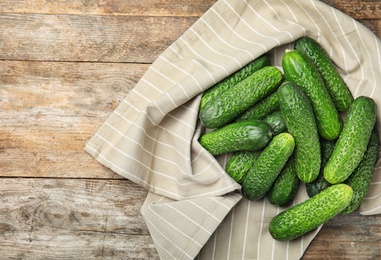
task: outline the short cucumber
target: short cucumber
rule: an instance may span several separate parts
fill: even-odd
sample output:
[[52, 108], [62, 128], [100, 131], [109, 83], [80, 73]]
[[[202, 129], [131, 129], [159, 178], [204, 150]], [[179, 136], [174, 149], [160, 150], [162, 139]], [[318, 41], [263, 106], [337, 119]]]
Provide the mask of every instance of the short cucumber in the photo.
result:
[[261, 152], [261, 150], [257, 150], [259, 151], [240, 151], [233, 153], [226, 165], [225, 170], [229, 176], [233, 178], [237, 183], [241, 184], [242, 182], [243, 177], [254, 164], [258, 158]]
[[226, 153], [247, 150], [258, 150], [262, 148], [268, 144], [272, 138], [272, 132], [271, 128], [268, 124], [261, 121], [256, 121], [246, 121], [229, 124], [221, 128], [214, 130], [203, 135], [199, 139], [200, 144], [213, 155], [218, 155]]
[[284, 118], [283, 113], [279, 110], [273, 112], [264, 118], [263, 121], [270, 125], [270, 126], [272, 129], [273, 135], [276, 135], [280, 133], [285, 132], [287, 131], [287, 127]]
[[325, 83], [325, 85], [337, 109], [341, 112], [347, 111], [353, 101], [353, 97], [351, 93], [328, 54], [324, 49], [318, 42], [313, 39], [309, 37], [302, 37], [295, 42], [295, 49], [302, 51], [308, 55], [314, 62], [320, 73]]
[[291, 156], [284, 167], [279, 175], [276, 179], [269, 192], [268, 193], [268, 198], [270, 203], [274, 205], [283, 207], [289, 205], [294, 199], [298, 189], [300, 181], [296, 173], [294, 165], [294, 160], [293, 156]]
[[333, 184], [341, 183], [347, 179], [360, 163], [367, 148], [368, 143], [370, 139], [373, 127], [375, 126], [376, 118], [376, 104], [372, 98], [364, 96], [361, 96], [356, 98], [349, 109], [341, 135], [337, 141], [333, 152], [324, 169], [324, 178], [329, 182]]
[[203, 93], [200, 104], [200, 110], [202, 110], [206, 103], [213, 99], [229, 88], [233, 86], [256, 71], [266, 66], [270, 66], [270, 59], [267, 53], [262, 55], [251, 62], [235, 72], [226, 78], [214, 85], [205, 91]]
[[321, 145], [321, 165], [319, 175], [316, 180], [310, 183], [306, 183], [305, 188], [306, 186], [306, 191], [310, 198], [317, 194], [331, 185], [324, 177], [323, 170], [325, 166], [332, 154], [336, 143], [336, 140], [326, 140], [322, 138], [320, 141]]
[[249, 120], [253, 119], [260, 120], [279, 108], [278, 99], [276, 92], [273, 92], [257, 103], [255, 104], [240, 115], [236, 120], [237, 121]]
[[330, 219], [339, 214], [348, 206], [353, 197], [353, 191], [351, 187], [345, 184], [338, 184], [329, 187], [317, 195], [280, 213], [272, 219], [269, 225], [269, 231], [272, 237], [277, 240], [292, 240], [301, 236], [315, 229]]
[[377, 160], [378, 153], [379, 147], [379, 138], [377, 133], [376, 128], [374, 128], [366, 151], [361, 162], [354, 172], [350, 176], [345, 182], [347, 185], [351, 186], [354, 192], [354, 197], [349, 206], [341, 213], [347, 214], [352, 212], [356, 210], [361, 204], [369, 188], [372, 178]]
[[280, 70], [273, 66], [267, 66], [255, 72], [248, 77], [238, 83], [233, 87], [228, 89], [213, 99], [206, 103], [203, 109], [199, 111], [199, 117], [201, 122], [205, 127], [210, 129], [219, 128], [231, 122], [235, 119], [242, 113], [250, 107], [277, 89], [282, 79], [282, 74]]
[[242, 192], [244, 197], [250, 200], [258, 200], [264, 197], [285, 165], [288, 159], [294, 151], [295, 144], [294, 139], [289, 133], [281, 133], [272, 139], [262, 152], [252, 168], [245, 175], [242, 182]]
[[296, 172], [300, 180], [307, 183], [315, 180], [319, 174], [321, 161], [321, 155], [319, 137], [316, 124], [312, 106], [308, 98], [302, 89], [295, 83], [286, 81], [278, 88], [278, 101], [285, 120], [288, 131], [295, 139], [296, 146], [295, 149], [295, 166]]
[[282, 65], [286, 80], [295, 82], [302, 88], [310, 100], [315, 113], [319, 133], [322, 137], [328, 140], [332, 140], [337, 139], [341, 132], [342, 128], [342, 121], [338, 111], [333, 102], [322, 78], [318, 70], [312, 60], [304, 53], [298, 50], [287, 50], [282, 59]]

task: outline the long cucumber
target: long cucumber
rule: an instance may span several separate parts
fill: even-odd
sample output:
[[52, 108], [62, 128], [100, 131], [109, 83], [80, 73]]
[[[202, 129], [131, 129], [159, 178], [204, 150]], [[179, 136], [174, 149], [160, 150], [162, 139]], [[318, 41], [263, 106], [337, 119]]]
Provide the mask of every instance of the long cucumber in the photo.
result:
[[229, 124], [221, 128], [214, 130], [203, 135], [199, 139], [199, 143], [207, 150], [213, 155], [218, 155], [226, 153], [240, 151], [244, 150], [245, 151], [258, 150], [262, 148], [268, 144], [272, 138], [272, 129], [268, 124], [261, 121], [256, 121], [246, 121]]
[[278, 101], [289, 133], [294, 137], [296, 145], [295, 150], [295, 170], [300, 180], [307, 183], [315, 180], [319, 174], [321, 162], [321, 155], [319, 137], [314, 115], [312, 105], [308, 98], [301, 88], [296, 83], [287, 81], [278, 88]]
[[337, 109], [341, 112], [347, 111], [352, 103], [353, 101], [353, 97], [351, 93], [343, 79], [338, 72], [334, 64], [328, 54], [324, 49], [318, 42], [313, 39], [309, 37], [302, 37], [295, 42], [295, 49], [302, 51], [308, 55], [314, 62], [322, 77], [325, 83], [325, 85]]
[[268, 54], [264, 54], [251, 62], [221, 81], [211, 87], [205, 91], [203, 93], [200, 103], [200, 110], [204, 109], [205, 104], [212, 100], [218, 96], [229, 88], [232, 87], [256, 71], [266, 66], [270, 66], [270, 60]]
[[264, 197], [282, 170], [294, 150], [295, 145], [294, 138], [288, 133], [281, 133], [273, 138], [260, 155], [252, 167], [243, 178], [242, 187], [243, 196], [250, 200], [258, 200]]
[[240, 114], [259, 101], [277, 89], [282, 79], [282, 74], [279, 69], [273, 66], [267, 66], [255, 72], [251, 75], [238, 83], [235, 86], [228, 89], [207, 103], [199, 113], [199, 117], [202, 124], [207, 128], [213, 129], [222, 127], [236, 119]]
[[349, 206], [342, 212], [345, 214], [351, 213], [359, 207], [368, 191], [376, 165], [379, 147], [379, 139], [378, 134], [376, 128], [374, 128], [366, 151], [364, 155], [362, 160], [359, 165], [356, 169], [345, 182], [347, 185], [351, 186], [354, 192], [354, 197], [351, 202]]
[[304, 53], [298, 50], [287, 50], [282, 59], [282, 66], [286, 80], [295, 82], [297, 84], [302, 87], [312, 104], [316, 118], [319, 133], [324, 139], [331, 140], [337, 139], [341, 132], [342, 128], [342, 121], [338, 111], [333, 102], [322, 78], [318, 70], [312, 60]]
[[337, 184], [327, 188], [315, 196], [280, 213], [272, 219], [269, 225], [269, 230], [272, 237], [277, 240], [291, 240], [301, 236], [313, 230], [335, 216], [341, 213], [349, 204], [353, 197], [353, 191], [351, 187], [345, 184]]
[[333, 152], [324, 169], [324, 178], [329, 182], [333, 184], [341, 183], [347, 179], [360, 163], [367, 148], [376, 120], [376, 105], [373, 99], [365, 96], [361, 96], [356, 98], [349, 109], [344, 125], [342, 133], [337, 141]]

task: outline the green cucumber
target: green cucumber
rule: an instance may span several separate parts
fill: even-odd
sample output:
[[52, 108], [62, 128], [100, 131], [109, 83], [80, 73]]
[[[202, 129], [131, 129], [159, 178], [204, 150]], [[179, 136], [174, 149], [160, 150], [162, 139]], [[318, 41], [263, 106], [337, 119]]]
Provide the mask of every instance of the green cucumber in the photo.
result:
[[342, 132], [336, 144], [332, 154], [324, 169], [324, 177], [329, 183], [336, 184], [345, 181], [357, 167], [360, 163], [367, 148], [371, 136], [372, 130], [375, 125], [376, 119], [376, 104], [372, 98], [364, 96], [360, 96], [355, 99], [348, 111]]
[[205, 127], [210, 129], [219, 128], [229, 123], [238, 117], [242, 113], [250, 107], [277, 89], [282, 79], [282, 74], [280, 70], [273, 66], [267, 66], [255, 72], [235, 85], [234, 87], [228, 89], [212, 100], [209, 101], [199, 113], [199, 117], [201, 122]]
[[270, 59], [267, 53], [262, 55], [251, 62], [224, 79], [203, 92], [202, 97], [200, 103], [200, 110], [202, 110], [206, 103], [218, 96], [229, 88], [235, 85], [256, 71], [266, 66], [270, 66]]
[[354, 192], [354, 196], [350, 204], [342, 213], [347, 214], [352, 212], [356, 210], [361, 204], [369, 188], [372, 178], [377, 160], [378, 153], [379, 147], [379, 138], [375, 127], [372, 132], [370, 140], [366, 151], [361, 162], [354, 172], [350, 176], [345, 182], [347, 185], [351, 186]]
[[337, 109], [341, 112], [347, 111], [352, 103], [353, 101], [353, 97], [351, 93], [328, 54], [320, 44], [313, 39], [309, 37], [302, 37], [295, 42], [295, 49], [302, 51], [308, 55], [314, 62], [320, 73], [324, 81], [326, 87]]
[[318, 70], [312, 60], [307, 55], [300, 51], [296, 50], [287, 50], [282, 60], [282, 66], [286, 80], [295, 82], [302, 88], [311, 101], [316, 119], [319, 133], [322, 137], [328, 140], [332, 140], [337, 139], [341, 132], [342, 128], [342, 121], [338, 111], [333, 102], [322, 78]]
[[229, 124], [221, 128], [214, 130], [203, 135], [199, 139], [199, 143], [207, 150], [213, 155], [218, 155], [226, 153], [239, 151], [250, 150], [258, 150], [262, 148], [268, 144], [272, 138], [272, 132], [271, 128], [268, 124], [261, 121], [256, 121], [246, 121]]
[[351, 187], [345, 184], [337, 184], [327, 188], [320, 193], [313, 197], [308, 199], [305, 201], [283, 211], [274, 217], [269, 224], [269, 232], [274, 239], [282, 241], [287, 240], [292, 240], [301, 236], [315, 229], [330, 219], [339, 214], [348, 206], [353, 196], [353, 191]]
[[312, 106], [310, 101], [302, 89], [295, 83], [286, 81], [278, 88], [278, 101], [285, 120], [288, 131], [295, 139], [296, 146], [295, 149], [295, 166], [296, 172], [300, 180], [307, 183], [315, 180], [319, 174], [321, 162], [321, 151], [318, 132]]
[[251, 120], [253, 119], [260, 120], [279, 108], [278, 99], [276, 92], [274, 92], [269, 95], [248, 109], [239, 116], [236, 120], [237, 121]]
[[264, 197], [285, 165], [288, 159], [294, 151], [295, 144], [294, 139], [289, 133], [281, 133], [272, 139], [262, 152], [252, 168], [245, 175], [242, 182], [242, 192], [244, 197], [250, 200], [258, 200]]
[[252, 168], [255, 162], [258, 158], [261, 152], [260, 150], [256, 151], [240, 151], [233, 153], [226, 165], [225, 170], [230, 177], [234, 179], [237, 183], [241, 184], [242, 182], [243, 176], [248, 172], [250, 168]]
[[276, 179], [269, 192], [268, 193], [268, 198], [270, 203], [274, 205], [283, 207], [289, 205], [294, 199], [298, 189], [300, 181], [296, 173], [294, 165], [294, 160], [293, 156], [291, 156], [279, 175]]
[[322, 138], [320, 142], [321, 142], [321, 165], [319, 175], [316, 180], [310, 183], [306, 183], [306, 191], [310, 198], [317, 194], [331, 185], [326, 179], [325, 181], [323, 170], [325, 166], [332, 154], [336, 143], [336, 140], [326, 140]]
[[280, 133], [285, 132], [287, 131], [287, 127], [285, 122], [284, 117], [281, 111], [280, 110], [276, 110], [278, 111], [275, 111], [264, 118], [263, 121], [270, 125], [271, 129], [272, 127], [273, 135], [276, 135]]

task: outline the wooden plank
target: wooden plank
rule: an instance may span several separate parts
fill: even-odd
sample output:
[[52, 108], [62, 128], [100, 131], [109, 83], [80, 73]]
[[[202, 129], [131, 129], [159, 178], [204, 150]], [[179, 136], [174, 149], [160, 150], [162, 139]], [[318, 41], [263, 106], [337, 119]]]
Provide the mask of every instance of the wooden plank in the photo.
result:
[[157, 259], [157, 254], [147, 228], [139, 212], [141, 206], [146, 196], [146, 191], [126, 180], [97, 180], [63, 179], [4, 178], [0, 180], [0, 250], [2, 259], [102, 259], [106, 258], [125, 259], [135, 258], [146, 259]]
[[156, 58], [160, 54], [189, 28], [198, 19], [193, 17], [145, 17], [85, 15], [58, 15], [24, 14], [10, 14], [2, 13], [0, 17], [0, 60], [62, 61], [120, 62], [147, 63], [152, 63]]
[[361, 216], [357, 211], [348, 215], [340, 215], [327, 222], [317, 236], [312, 242], [310, 246], [307, 250], [303, 259], [305, 260], [328, 259], [381, 259], [381, 215]]
[[352, 1], [344, 0], [321, 0], [324, 2], [342, 11], [353, 18], [358, 20], [369, 19], [381, 19], [381, 4], [379, 0], [350, 0]]
[[[145, 198], [144, 190], [103, 167], [82, 150], [86, 142], [136, 83], [153, 60], [216, 1], [202, 0], [80, 1], [5, 0], [0, 5], [0, 60], [0, 163], [1, 167], [0, 190], [0, 250], [3, 259], [159, 259], [139, 210]], [[381, 259], [381, 215], [365, 216], [355, 214], [341, 215], [328, 222], [309, 247], [303, 259]], [[381, 20], [379, 0], [322, 0], [360, 21], [380, 37]], [[70, 61], [66, 62], [37, 62], [33, 61]], [[125, 64], [124, 62], [141, 63], [147, 64]]]
[[0, 61], [0, 117], [1, 121], [0, 130], [0, 154], [1, 176], [47, 177], [110, 178], [120, 178], [118, 175], [102, 167], [83, 150], [85, 145], [104, 121], [115, 109], [141, 77], [149, 66], [144, 64], [102, 63], [31, 62], [15, 61]]
[[[16, 14], [2, 13], [0, 17], [0, 60], [62, 61], [120, 62], [151, 63], [171, 44], [179, 37], [196, 21], [198, 17], [152, 17], [130, 16], [70, 15]], [[373, 23], [366, 23], [375, 34], [379, 36], [379, 22], [372, 19]]]
[[[1, 178], [0, 183], [0, 213], [2, 217], [0, 221], [0, 251], [5, 259], [15, 258], [20, 259], [43, 259], [47, 258], [62, 259], [101, 259], [107, 257], [115, 259], [137, 258], [144, 259], [158, 259], [153, 243], [139, 210], [145, 200], [146, 192], [136, 185], [127, 180], [52, 179], [36, 178]], [[381, 215], [367, 216], [362, 216], [357, 213], [346, 215], [340, 215], [327, 222], [307, 250], [303, 259], [379, 259], [380, 255], [381, 232], [380, 227]]]
[[[142, 16], [200, 16], [214, 4], [217, 0], [181, 0], [177, 1], [165, 0], [149, 0], [135, 1], [131, 0], [125, 1], [112, 0], [106, 1], [81, 1], [71, 0], [67, 1], [63, 0], [52, 1], [36, 0], [8, 0], [1, 3], [0, 12], [23, 13], [69, 14], [86, 14], [119, 15]], [[356, 19], [381, 19], [381, 6], [379, 0], [354, 0], [350, 1], [344, 0], [321, 0], [324, 2], [342, 11]]]
[[200, 16], [216, 2], [216, 0], [144, 0], [136, 1], [132, 0], [122, 1], [118, 0], [98, 1], [59, 0], [52, 1], [40, 0], [9, 0], [3, 1], [0, 7], [0, 12], [23, 13], [70, 14], [124, 15], [135, 16]]

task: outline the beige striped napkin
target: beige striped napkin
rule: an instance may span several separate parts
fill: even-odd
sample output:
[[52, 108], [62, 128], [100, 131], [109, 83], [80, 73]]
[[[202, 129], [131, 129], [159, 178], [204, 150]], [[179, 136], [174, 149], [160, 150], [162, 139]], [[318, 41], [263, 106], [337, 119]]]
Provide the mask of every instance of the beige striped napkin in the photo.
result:
[[[216, 159], [203, 149], [197, 141], [202, 129], [198, 121], [198, 108], [201, 92], [264, 53], [269, 52], [273, 64], [279, 67], [285, 48], [292, 48], [292, 42], [302, 36], [307, 35], [319, 41], [330, 55], [355, 97], [365, 95], [373, 97], [378, 105], [378, 115], [381, 116], [381, 41], [372, 32], [344, 14], [319, 1], [312, 0], [287, 1], [283, 0], [219, 0], [187, 31], [157, 58], [134, 88], [86, 145], [85, 149], [101, 163], [148, 190], [148, 196], [141, 210], [160, 256], [164, 259], [297, 259], [301, 257], [318, 230], [291, 242], [275, 242], [268, 233], [268, 224], [272, 217], [284, 209], [272, 205], [265, 199], [254, 202], [243, 200], [239, 192], [240, 188], [223, 170], [229, 156], [221, 156]], [[381, 164], [379, 159], [370, 190], [360, 209], [362, 214], [381, 214]], [[302, 185], [294, 203], [303, 201], [308, 198]], [[381, 130], [381, 122], [378, 116], [377, 127]]]

